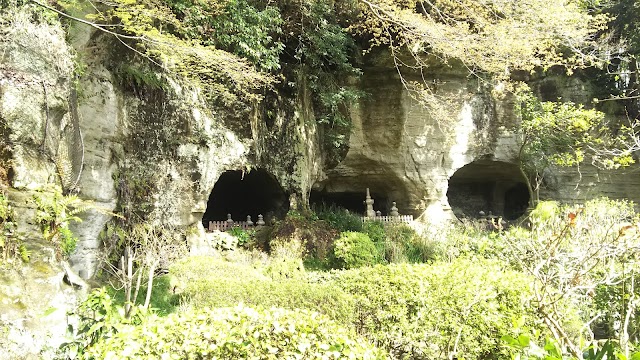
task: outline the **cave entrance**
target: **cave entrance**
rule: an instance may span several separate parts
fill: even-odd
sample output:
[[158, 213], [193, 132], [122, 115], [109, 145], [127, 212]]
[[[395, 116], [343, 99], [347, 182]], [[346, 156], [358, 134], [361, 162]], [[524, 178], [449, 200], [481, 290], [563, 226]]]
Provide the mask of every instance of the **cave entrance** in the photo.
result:
[[481, 212], [487, 214], [491, 213], [509, 220], [517, 219], [525, 213], [529, 205], [530, 195], [526, 182], [517, 165], [505, 162], [486, 160], [479, 160], [466, 165], [455, 172], [449, 180], [449, 185], [447, 193], [447, 197], [454, 214], [459, 217], [474, 218], [482, 217]]
[[[366, 196], [366, 188], [361, 191], [351, 191], [333, 192], [312, 190], [309, 199], [310, 205], [314, 207], [327, 206], [334, 206], [343, 208], [361, 216], [364, 216], [366, 207], [364, 203]], [[382, 193], [371, 191], [370, 194], [374, 201], [374, 209], [381, 212], [386, 215], [389, 212], [390, 206], [387, 196]]]
[[255, 222], [260, 213], [267, 222], [275, 218], [282, 218], [288, 210], [289, 205], [287, 200], [287, 196], [275, 177], [265, 170], [257, 169], [247, 173], [239, 170], [227, 171], [223, 173], [215, 184], [208, 200], [206, 211], [203, 216], [203, 223], [206, 224], [210, 221], [222, 221], [227, 220], [227, 214], [231, 214], [234, 221], [246, 221], [248, 214]]

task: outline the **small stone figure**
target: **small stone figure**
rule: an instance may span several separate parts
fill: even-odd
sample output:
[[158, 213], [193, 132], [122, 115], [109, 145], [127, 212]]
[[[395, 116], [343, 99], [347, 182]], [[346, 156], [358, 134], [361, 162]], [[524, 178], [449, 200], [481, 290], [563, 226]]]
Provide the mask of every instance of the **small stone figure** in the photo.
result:
[[376, 215], [377, 217], [381, 217], [382, 215], [381, 211], [377, 210], [379, 211], [376, 211]]
[[266, 224], [263, 218], [263, 215], [259, 214], [258, 217], [258, 219], [256, 225], [259, 226], [264, 226]]
[[396, 217], [400, 216], [398, 209], [396, 205], [396, 202], [392, 202], [392, 208], [391, 206], [390, 216]]
[[254, 224], [251, 219], [251, 217], [249, 214], [247, 217], [247, 225], [249, 226], [253, 226]]
[[227, 214], [227, 218], [226, 222], [230, 224], [233, 224], [234, 221], [233, 220], [231, 214]]
[[479, 216], [484, 218], [486, 215], [486, 213], [485, 212], [481, 210], [479, 213]]
[[375, 217], [376, 213], [373, 208], [374, 200], [375, 199], [372, 199], [370, 195], [369, 188], [366, 188], [366, 198], [365, 202], [366, 206], [366, 211], [365, 216], [368, 217]]

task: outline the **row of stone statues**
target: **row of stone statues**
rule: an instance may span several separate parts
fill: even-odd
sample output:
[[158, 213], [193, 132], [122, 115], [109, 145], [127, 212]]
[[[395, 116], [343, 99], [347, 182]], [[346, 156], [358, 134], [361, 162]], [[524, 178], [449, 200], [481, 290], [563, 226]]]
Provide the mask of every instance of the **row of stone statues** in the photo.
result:
[[[369, 188], [366, 188], [366, 198], [364, 202], [366, 206], [365, 217], [378, 217], [382, 216], [381, 211], [374, 211], [373, 205], [375, 201], [370, 195]], [[398, 209], [396, 205], [396, 202], [392, 202], [392, 206], [390, 210], [389, 216], [396, 217], [400, 216]]]
[[[263, 226], [266, 224], [263, 218], [263, 215], [259, 214], [257, 222], [253, 222], [250, 215], [247, 215], [247, 219], [246, 222], [248, 226], [255, 226], [253, 225], [259, 226]], [[231, 214], [227, 214], [227, 218], [226, 222], [230, 224], [234, 224], [234, 221]]]

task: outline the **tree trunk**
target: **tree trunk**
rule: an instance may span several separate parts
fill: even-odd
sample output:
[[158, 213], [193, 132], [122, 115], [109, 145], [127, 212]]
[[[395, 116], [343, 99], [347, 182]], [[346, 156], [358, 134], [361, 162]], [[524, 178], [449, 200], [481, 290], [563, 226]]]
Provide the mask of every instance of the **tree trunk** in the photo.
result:
[[125, 303], [125, 318], [129, 318], [131, 311], [132, 305], [131, 296], [131, 292], [133, 284], [132, 261], [131, 256], [130, 247], [125, 247], [125, 255], [122, 260], [123, 273], [125, 274], [125, 290], [126, 294]]
[[147, 289], [146, 295], [145, 302], [143, 306], [148, 309], [150, 302], [154, 277], [155, 269], [156, 265], [157, 264], [153, 263], [149, 265]]

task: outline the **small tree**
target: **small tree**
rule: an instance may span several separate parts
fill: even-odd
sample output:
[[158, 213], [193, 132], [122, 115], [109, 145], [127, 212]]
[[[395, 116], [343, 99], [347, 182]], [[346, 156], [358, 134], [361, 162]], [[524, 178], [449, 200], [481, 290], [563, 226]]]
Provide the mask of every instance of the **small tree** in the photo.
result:
[[[530, 215], [531, 231], [513, 227], [501, 235], [511, 251], [503, 252], [511, 264], [534, 278], [532, 306], [549, 329], [557, 342], [576, 358], [582, 358], [581, 346], [577, 340], [576, 330], [589, 335], [587, 340], [594, 340], [589, 328], [598, 318], [608, 315], [607, 312], [619, 311], [618, 316], [621, 320], [618, 342], [624, 353], [629, 354], [629, 333], [631, 317], [640, 302], [634, 284], [638, 274], [640, 241], [640, 219], [629, 202], [602, 199], [589, 202], [582, 206], [563, 207], [554, 202], [541, 202]], [[607, 304], [606, 308], [599, 308], [594, 304], [597, 290], [602, 287], [620, 287], [623, 293], [620, 297], [621, 304]], [[583, 309], [582, 318], [585, 328], [579, 329], [573, 328], [561, 309], [567, 303]]]
[[639, 123], [630, 121], [628, 126], [616, 124], [606, 118], [604, 113], [594, 109], [586, 109], [581, 105], [577, 105], [571, 102], [542, 102], [527, 89], [518, 92], [518, 107], [521, 117], [521, 123], [518, 130], [520, 145], [516, 155], [522, 175], [527, 180], [532, 206], [539, 198], [539, 188], [543, 181], [545, 171], [552, 166], [568, 167], [581, 165], [586, 161], [599, 168], [610, 169], [628, 166], [634, 163], [633, 152], [640, 149]]
[[184, 237], [179, 231], [162, 226], [154, 226], [150, 224], [136, 224], [128, 232], [121, 229], [108, 229], [107, 237], [113, 243], [108, 245], [115, 249], [122, 249], [122, 254], [117, 265], [107, 258], [104, 262], [108, 271], [115, 276], [117, 284], [112, 284], [114, 288], [123, 289], [125, 294], [125, 313], [128, 317], [136, 303], [143, 279], [146, 275], [147, 288], [144, 302], [141, 307], [148, 308], [150, 304], [154, 279], [159, 269], [168, 268], [169, 264], [186, 254], [187, 246]]

